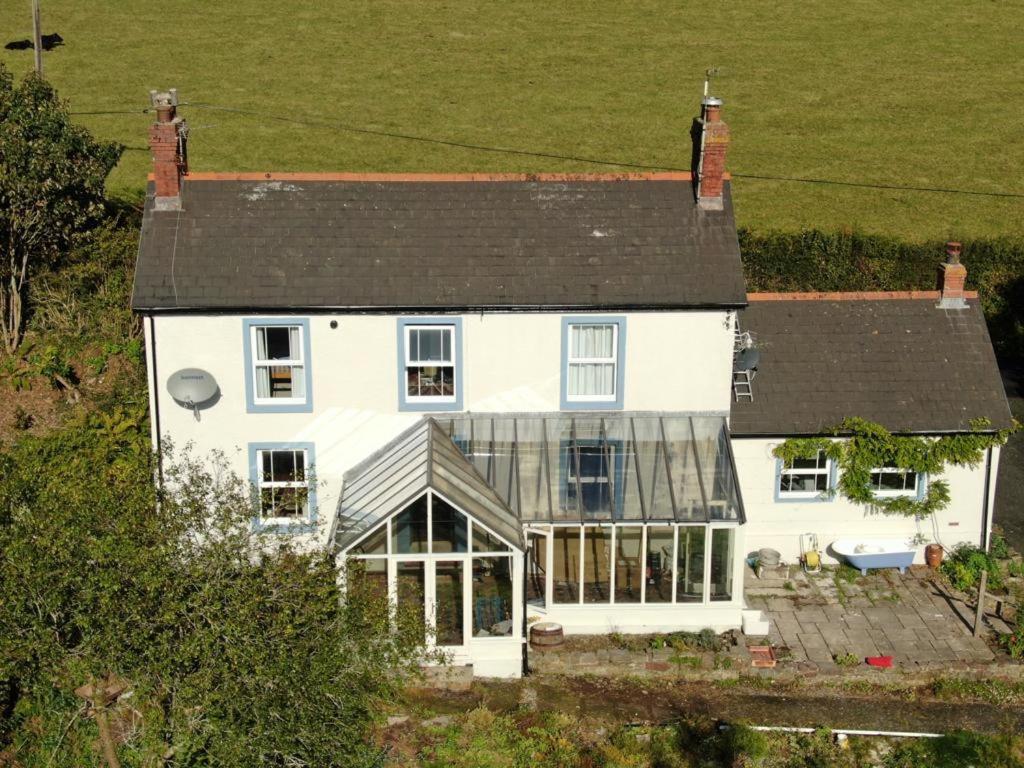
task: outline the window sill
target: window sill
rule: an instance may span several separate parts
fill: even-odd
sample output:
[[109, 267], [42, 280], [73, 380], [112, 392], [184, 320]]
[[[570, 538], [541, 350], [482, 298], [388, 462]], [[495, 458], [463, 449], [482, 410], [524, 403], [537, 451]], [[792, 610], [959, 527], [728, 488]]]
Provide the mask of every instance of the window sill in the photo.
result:
[[264, 402], [247, 403], [247, 413], [313, 413], [312, 403], [307, 401], [276, 403], [268, 401]]

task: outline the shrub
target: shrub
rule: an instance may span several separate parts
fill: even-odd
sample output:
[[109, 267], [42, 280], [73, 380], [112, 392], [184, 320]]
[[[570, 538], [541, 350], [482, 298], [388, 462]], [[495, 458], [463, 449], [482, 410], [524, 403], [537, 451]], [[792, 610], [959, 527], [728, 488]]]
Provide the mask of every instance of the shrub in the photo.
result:
[[999, 560], [1005, 560], [1010, 558], [1012, 554], [1008, 543], [1004, 537], [998, 533], [993, 533], [990, 541], [989, 550], [989, 554], [993, 557]]
[[1001, 569], [996, 559], [988, 553], [972, 545], [966, 543], [962, 543], [956, 546], [943, 562], [941, 568], [942, 573], [947, 577], [955, 588], [962, 591], [968, 591], [974, 589], [979, 583], [982, 570], [988, 570], [988, 586], [997, 589], [1002, 586]]
[[0, 726], [0, 755], [7, 743], [15, 744], [21, 764], [67, 768], [97, 762], [81, 755], [95, 740], [93, 721], [74, 716], [81, 703], [70, 692], [83, 683], [114, 673], [131, 684], [131, 734], [119, 747], [126, 765], [158, 765], [171, 753], [176, 768], [199, 766], [305, 765], [336, 766], [369, 763], [374, 754], [367, 737], [375, 700], [392, 695], [399, 673], [417, 656], [416, 626], [401, 634], [391, 632], [387, 601], [364, 599], [357, 593], [342, 601], [334, 561], [321, 551], [305, 552], [253, 530], [249, 484], [232, 474], [222, 460], [165, 455], [165, 493], [154, 488], [146, 421], [95, 415], [45, 437], [25, 437], [0, 458], [0, 652], [0, 681], [6, 681], [14, 716]]

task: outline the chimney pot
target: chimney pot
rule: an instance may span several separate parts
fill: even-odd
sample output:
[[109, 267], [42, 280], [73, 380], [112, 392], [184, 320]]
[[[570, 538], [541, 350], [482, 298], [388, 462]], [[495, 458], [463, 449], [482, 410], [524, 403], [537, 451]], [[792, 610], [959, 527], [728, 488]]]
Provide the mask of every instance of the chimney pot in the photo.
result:
[[946, 254], [947, 256], [946, 263], [951, 264], [959, 264], [961, 255], [961, 242], [950, 241], [946, 243]]

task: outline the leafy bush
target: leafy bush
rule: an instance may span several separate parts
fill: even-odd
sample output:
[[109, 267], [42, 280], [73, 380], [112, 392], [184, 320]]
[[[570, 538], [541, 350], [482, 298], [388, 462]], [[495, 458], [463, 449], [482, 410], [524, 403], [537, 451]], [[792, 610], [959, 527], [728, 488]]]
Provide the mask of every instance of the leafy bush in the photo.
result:
[[972, 545], [965, 543], [961, 543], [946, 557], [941, 566], [941, 571], [950, 581], [956, 589], [963, 591], [969, 591], [977, 587], [980, 580], [982, 570], [988, 570], [988, 586], [995, 589], [1002, 588], [1002, 578], [1000, 565], [997, 560], [988, 553]]
[[21, 764], [66, 768], [94, 763], [95, 723], [75, 715], [82, 703], [71, 693], [77, 686], [113, 674], [129, 683], [132, 696], [113, 708], [120, 757], [126, 766], [159, 765], [172, 758], [175, 768], [198, 766], [308, 765], [333, 766], [360, 764], [375, 755], [366, 738], [376, 700], [391, 695], [402, 671], [418, 656], [422, 625], [402, 620], [407, 632], [392, 632], [387, 602], [356, 593], [341, 601], [335, 564], [322, 552], [300, 552], [289, 543], [252, 531], [250, 488], [219, 459], [165, 456], [165, 492], [154, 489], [147, 423], [129, 413], [87, 416], [48, 437], [26, 437], [0, 457], [0, 655], [0, 690], [7, 689], [7, 712], [0, 711], [0, 752], [14, 744]]
[[993, 533], [991, 537], [989, 548], [989, 554], [993, 557], [1000, 560], [1005, 560], [1010, 558], [1012, 554], [1008, 543], [1004, 537], [998, 533]]

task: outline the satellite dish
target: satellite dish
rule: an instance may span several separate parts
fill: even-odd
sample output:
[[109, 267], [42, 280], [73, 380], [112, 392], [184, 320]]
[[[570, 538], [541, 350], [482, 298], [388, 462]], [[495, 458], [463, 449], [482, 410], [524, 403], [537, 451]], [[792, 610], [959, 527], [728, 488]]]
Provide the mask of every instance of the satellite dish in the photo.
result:
[[212, 399], [218, 393], [218, 385], [212, 374], [200, 369], [188, 368], [177, 371], [170, 376], [167, 382], [167, 389], [173, 399], [187, 407], [193, 408], [197, 417], [199, 405]]

